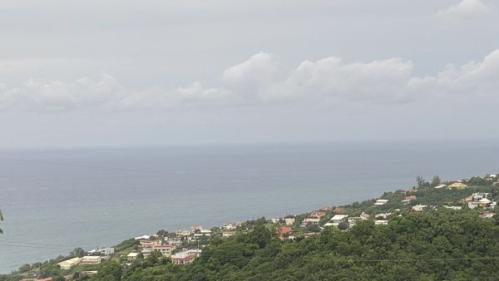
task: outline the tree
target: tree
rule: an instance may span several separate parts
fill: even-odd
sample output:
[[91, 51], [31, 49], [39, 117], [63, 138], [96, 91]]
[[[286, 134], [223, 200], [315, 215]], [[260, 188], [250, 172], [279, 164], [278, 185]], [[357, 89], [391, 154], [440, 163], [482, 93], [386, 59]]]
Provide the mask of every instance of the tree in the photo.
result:
[[80, 248], [75, 248], [75, 249], [71, 251], [70, 255], [76, 257], [81, 257], [85, 256], [85, 252], [86, 253], [84, 249]]
[[253, 230], [250, 234], [249, 237], [251, 242], [257, 244], [260, 248], [264, 248], [270, 241], [272, 237], [272, 233], [262, 224], [258, 224]]
[[436, 176], [433, 176], [431, 183], [431, 187], [433, 187], [437, 186], [441, 184], [441, 180], [438, 175], [434, 175]]
[[417, 187], [420, 188], [429, 186], [429, 184], [422, 176], [418, 176], [416, 179]]
[[342, 230], [346, 230], [350, 227], [349, 226], [348, 222], [343, 221], [339, 223], [338, 228], [338, 229]]

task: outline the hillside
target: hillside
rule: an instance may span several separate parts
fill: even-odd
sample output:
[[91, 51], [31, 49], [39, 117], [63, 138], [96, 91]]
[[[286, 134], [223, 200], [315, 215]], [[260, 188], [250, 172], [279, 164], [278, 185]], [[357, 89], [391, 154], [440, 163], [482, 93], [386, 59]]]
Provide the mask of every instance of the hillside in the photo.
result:
[[[114, 247], [112, 253], [102, 254], [98, 264], [80, 263], [62, 270], [57, 263], [90, 254], [80, 249], [73, 251], [72, 255], [33, 265], [27, 265], [12, 274], [1, 276], [0, 280], [117, 280], [135, 281], [144, 280], [356, 280], [496, 280], [499, 272], [499, 221], [495, 215], [496, 202], [499, 198], [499, 187], [495, 174], [463, 180], [441, 183], [437, 177], [430, 183], [418, 177], [417, 187], [385, 193], [379, 198], [342, 206], [325, 207], [302, 215], [290, 215], [277, 219], [261, 219], [206, 229], [197, 226], [191, 231], [173, 233], [163, 230], [152, 236], [130, 239]], [[185, 254], [198, 249], [203, 251], [190, 256]]]

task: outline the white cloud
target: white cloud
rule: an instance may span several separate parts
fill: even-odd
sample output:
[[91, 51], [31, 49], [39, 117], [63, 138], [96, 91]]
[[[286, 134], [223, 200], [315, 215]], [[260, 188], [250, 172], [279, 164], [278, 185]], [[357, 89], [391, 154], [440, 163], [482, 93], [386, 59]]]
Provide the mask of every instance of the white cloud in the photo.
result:
[[62, 111], [75, 108], [88, 107], [99, 107], [106, 106], [109, 101], [118, 99], [125, 94], [125, 89], [119, 84], [115, 78], [107, 74], [103, 74], [96, 79], [85, 77], [69, 82], [56, 80], [34, 79], [29, 79], [17, 87], [8, 87], [5, 83], [0, 89], [0, 108], [9, 108], [13, 107], [28, 110], [55, 111]]
[[381, 102], [398, 101], [406, 99], [406, 95], [405, 89], [413, 67], [411, 62], [395, 58], [364, 63], [345, 63], [341, 58], [329, 57], [315, 61], [305, 61], [292, 71], [288, 78], [284, 82], [276, 84], [268, 94], [275, 97], [286, 97], [286, 96], [307, 98], [309, 95], [315, 98], [359, 100], [372, 100]]
[[309, 102], [321, 104], [325, 103], [386, 104], [440, 98], [451, 100], [458, 97], [492, 97], [496, 98], [499, 85], [499, 49], [487, 55], [481, 62], [471, 62], [460, 66], [450, 65], [436, 74], [419, 77], [413, 74], [413, 62], [397, 58], [392, 58], [367, 62], [347, 62], [337, 57], [328, 57], [314, 61], [308, 60], [301, 63], [295, 68], [288, 70], [280, 68], [271, 54], [258, 53], [241, 63], [228, 68], [223, 72], [219, 85], [206, 86], [201, 82], [194, 82], [187, 86], [170, 89], [164, 89], [157, 87], [141, 90], [131, 90], [123, 85], [111, 75], [103, 74], [96, 78], [81, 78], [70, 82], [57, 80], [29, 79], [16, 87], [0, 83], [0, 109], [9, 109], [43, 111], [60, 111], [87, 108], [128, 110], [126, 109], [166, 108], [188, 106], [213, 106], [260, 105], [285, 102]]
[[429, 76], [421, 78], [414, 78], [410, 81], [409, 86], [413, 91], [424, 93], [431, 96], [443, 96], [457, 98], [470, 96], [474, 98], [482, 97], [491, 98], [499, 98], [499, 49], [489, 54], [480, 62], [471, 62], [461, 66], [450, 65], [444, 70], [433, 76]]
[[481, 0], [461, 0], [460, 2], [445, 9], [438, 11], [436, 14], [437, 17], [448, 20], [459, 20], [468, 19], [480, 16], [488, 13], [490, 8]]

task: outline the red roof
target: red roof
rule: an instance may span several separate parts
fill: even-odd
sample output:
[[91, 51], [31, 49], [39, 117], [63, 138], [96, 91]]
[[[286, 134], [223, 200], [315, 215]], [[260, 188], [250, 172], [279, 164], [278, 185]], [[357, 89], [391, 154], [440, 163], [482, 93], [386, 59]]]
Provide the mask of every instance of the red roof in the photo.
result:
[[287, 234], [293, 233], [292, 232], [292, 228], [287, 226], [282, 226], [278, 228], [278, 234], [282, 235]]

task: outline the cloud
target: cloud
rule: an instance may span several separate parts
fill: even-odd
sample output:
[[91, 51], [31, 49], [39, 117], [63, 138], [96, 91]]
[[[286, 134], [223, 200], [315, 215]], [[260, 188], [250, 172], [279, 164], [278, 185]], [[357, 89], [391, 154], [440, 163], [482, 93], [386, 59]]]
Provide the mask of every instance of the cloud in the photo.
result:
[[0, 83], [0, 109], [7, 110], [54, 111], [64, 111], [82, 109], [128, 110], [133, 109], [187, 107], [185, 106], [220, 106], [263, 105], [279, 103], [295, 103], [340, 104], [344, 103], [367, 104], [389, 104], [442, 99], [449, 101], [458, 98], [498, 98], [497, 91], [499, 87], [499, 49], [492, 52], [479, 62], [470, 62], [460, 66], [450, 64], [434, 75], [416, 76], [413, 72], [413, 62], [399, 58], [391, 58], [366, 62], [349, 62], [337, 57], [328, 57], [316, 60], [306, 60], [291, 69], [282, 69], [271, 54], [260, 52], [241, 63], [227, 68], [222, 74], [218, 83], [208, 87], [206, 82], [197, 81], [185, 86], [169, 89], [155, 87], [139, 90], [132, 90], [107, 73], [93, 78], [86, 77], [67, 82], [58, 80], [29, 79], [17, 86]]
[[439, 96], [443, 96], [455, 98], [468, 97], [470, 96], [474, 98], [484, 97], [489, 98], [499, 98], [498, 90], [499, 88], [499, 49], [489, 54], [480, 62], [471, 62], [461, 66], [449, 65], [445, 69], [434, 76], [428, 76], [421, 78], [412, 78], [409, 84], [409, 88], [416, 92], [424, 93], [434, 97]]
[[344, 62], [341, 58], [333, 57], [329, 57], [315, 61], [304, 61], [297, 68], [293, 70], [289, 76], [284, 82], [278, 83], [269, 91], [268, 95], [278, 98], [286, 98], [286, 96], [304, 98], [310, 97], [318, 99], [372, 100], [382, 102], [406, 100], [405, 89], [407, 82], [410, 78], [413, 66], [410, 61], [404, 61], [398, 58], [374, 61], [366, 63], [357, 62], [351, 63]]
[[449, 20], [462, 20], [474, 18], [488, 13], [491, 9], [481, 0], [461, 0], [460, 2], [445, 9], [439, 11], [435, 14], [439, 18]]
[[115, 78], [107, 74], [103, 74], [95, 79], [84, 77], [71, 82], [55, 80], [35, 79], [29, 79], [17, 87], [8, 87], [5, 83], [0, 86], [0, 108], [19, 108], [25, 110], [56, 111], [64, 111], [76, 108], [89, 107], [103, 107], [108, 105], [108, 101], [117, 100], [125, 94], [125, 90], [118, 82]]

